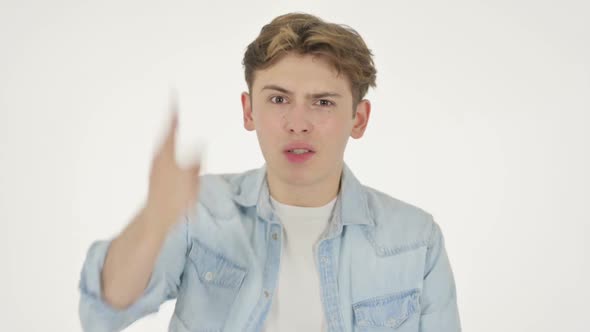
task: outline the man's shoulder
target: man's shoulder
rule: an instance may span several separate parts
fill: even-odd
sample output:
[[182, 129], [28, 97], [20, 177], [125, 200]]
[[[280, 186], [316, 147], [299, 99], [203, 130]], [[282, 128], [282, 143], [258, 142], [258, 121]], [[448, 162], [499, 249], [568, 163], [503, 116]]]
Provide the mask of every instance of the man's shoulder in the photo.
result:
[[215, 196], [221, 195], [225, 197], [231, 198], [233, 195], [240, 194], [240, 191], [247, 181], [252, 181], [255, 176], [260, 173], [260, 169], [250, 169], [242, 172], [226, 173], [208, 173], [200, 175], [200, 183], [201, 191]]
[[199, 192], [199, 204], [205, 208], [211, 213], [217, 217], [224, 217], [223, 214], [228, 214], [226, 218], [232, 215], [236, 208], [235, 197], [241, 195], [240, 191], [244, 189], [244, 181], [250, 181], [257, 171], [255, 168], [238, 173], [208, 173], [200, 175]]
[[232, 190], [232, 186], [233, 182], [241, 176], [248, 172], [248, 171], [240, 173], [205, 173], [200, 176], [200, 185], [202, 190], [207, 190], [211, 191], [222, 192]]
[[432, 215], [422, 208], [392, 196], [369, 186], [363, 185], [367, 199], [367, 204], [375, 225], [375, 232], [376, 240], [391, 242], [409, 246], [419, 246], [427, 244], [433, 232], [437, 227]]

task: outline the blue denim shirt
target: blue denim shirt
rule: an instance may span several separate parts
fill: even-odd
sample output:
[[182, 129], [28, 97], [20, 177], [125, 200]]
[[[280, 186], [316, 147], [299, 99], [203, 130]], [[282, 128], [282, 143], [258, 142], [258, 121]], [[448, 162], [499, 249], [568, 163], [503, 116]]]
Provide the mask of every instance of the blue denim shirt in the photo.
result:
[[[166, 238], [148, 285], [140, 298], [128, 308], [121, 310], [113, 308], [101, 298], [100, 274], [110, 241], [97, 241], [90, 246], [81, 274], [79, 315], [85, 331], [119, 331], [144, 315], [156, 312], [164, 301], [176, 298], [177, 302], [169, 326], [169, 331], [262, 331], [277, 283], [281, 252], [281, 223], [273, 211], [266, 179], [266, 166], [238, 174], [202, 175], [199, 200], [196, 207], [182, 217]], [[429, 213], [359, 183], [348, 167], [344, 165], [339, 193], [331, 220], [314, 249], [321, 295], [328, 331], [344, 331], [453, 332], [461, 330], [453, 275], [445, 249], [443, 235]], [[304, 310], [300, 319], [306, 319]]]

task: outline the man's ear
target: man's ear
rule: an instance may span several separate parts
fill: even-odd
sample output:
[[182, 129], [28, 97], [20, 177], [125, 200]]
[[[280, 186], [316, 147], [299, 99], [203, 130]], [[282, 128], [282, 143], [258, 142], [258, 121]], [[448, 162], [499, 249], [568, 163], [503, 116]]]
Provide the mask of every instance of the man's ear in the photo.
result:
[[241, 93], [241, 101], [243, 110], [243, 114], [244, 128], [249, 131], [251, 131], [255, 130], [255, 126], [254, 121], [252, 114], [252, 107], [250, 95], [246, 92]]
[[355, 116], [353, 120], [353, 127], [350, 136], [355, 139], [359, 139], [363, 136], [369, 121], [371, 109], [371, 105], [369, 100], [363, 98], [356, 107], [356, 111]]

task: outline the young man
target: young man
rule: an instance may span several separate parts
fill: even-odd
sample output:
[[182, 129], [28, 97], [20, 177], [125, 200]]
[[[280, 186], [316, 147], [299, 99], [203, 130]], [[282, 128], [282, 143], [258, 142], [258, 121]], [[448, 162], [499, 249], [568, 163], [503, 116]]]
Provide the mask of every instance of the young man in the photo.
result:
[[85, 331], [113, 331], [122, 329], [141, 317], [156, 311], [165, 300], [177, 298], [175, 310], [169, 326], [170, 331], [400, 331], [444, 332], [461, 331], [454, 282], [440, 229], [427, 212], [361, 184], [342, 160], [348, 138], [361, 139], [368, 123], [372, 105], [364, 98], [369, 86], [375, 86], [376, 75], [370, 51], [356, 31], [304, 14], [286, 14], [273, 20], [248, 47], [244, 58], [245, 74], [249, 92], [241, 95], [245, 129], [256, 132], [266, 163], [262, 168], [238, 174], [199, 175], [199, 165], [181, 170], [173, 159], [177, 121], [174, 115], [167, 138], [153, 160], [148, 197], [145, 206], [121, 234], [111, 241], [97, 241], [90, 247], [81, 276], [80, 318]]

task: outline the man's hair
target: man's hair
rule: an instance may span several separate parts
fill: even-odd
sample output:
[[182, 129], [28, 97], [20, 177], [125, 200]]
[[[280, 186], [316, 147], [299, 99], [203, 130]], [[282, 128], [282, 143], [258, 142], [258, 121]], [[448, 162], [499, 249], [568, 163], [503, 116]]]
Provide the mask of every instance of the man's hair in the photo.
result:
[[242, 62], [245, 72], [245, 78], [251, 94], [255, 71], [265, 69], [273, 65], [285, 55], [291, 53], [302, 55], [308, 55], [321, 56], [334, 66], [338, 74], [344, 73], [350, 82], [353, 99], [353, 110], [367, 93], [369, 86], [376, 87], [376, 71], [372, 57], [372, 52], [368, 48], [360, 35], [353, 29], [346, 25], [330, 23], [310, 14], [300, 13], [290, 13], [277, 17], [262, 28], [258, 37], [248, 45]]

